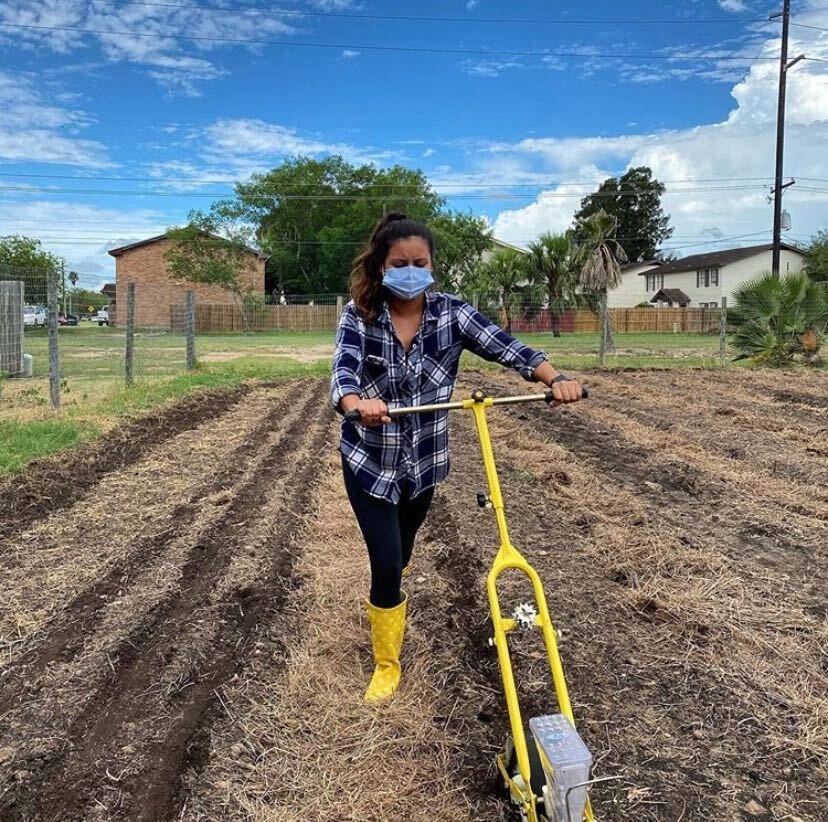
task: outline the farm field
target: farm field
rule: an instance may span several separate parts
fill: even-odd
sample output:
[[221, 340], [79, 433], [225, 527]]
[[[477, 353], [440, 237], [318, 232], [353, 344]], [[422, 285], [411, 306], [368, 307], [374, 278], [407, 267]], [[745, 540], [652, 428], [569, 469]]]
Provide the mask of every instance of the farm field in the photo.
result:
[[[372, 664], [362, 601], [368, 580], [367, 558], [342, 487], [336, 450], [337, 422], [328, 404], [326, 378], [258, 380], [211, 388], [109, 429], [68, 464], [57, 459], [35, 461], [0, 486], [0, 820], [274, 820], [513, 820], [513, 812], [498, 790], [493, 762], [507, 727], [495, 656], [490, 649], [484, 578], [496, 546], [495, 522], [474, 501], [484, 479], [470, 417], [452, 416], [452, 476], [439, 490], [415, 551], [401, 691], [389, 705], [373, 710], [361, 702]], [[592, 376], [590, 400], [572, 409], [496, 409], [489, 414], [512, 537], [544, 580], [580, 729], [594, 756], [596, 776], [621, 776], [592, 793], [598, 820], [650, 822], [741, 819], [815, 822], [824, 818], [828, 752], [828, 389], [824, 374], [737, 371], [642, 371]], [[517, 635], [513, 646], [527, 715], [555, 712], [535, 634]], [[493, 394], [524, 393], [527, 385], [515, 376], [488, 370], [463, 373], [459, 394], [480, 386]], [[504, 590], [504, 611], [527, 598], [521, 586], [509, 580]]]

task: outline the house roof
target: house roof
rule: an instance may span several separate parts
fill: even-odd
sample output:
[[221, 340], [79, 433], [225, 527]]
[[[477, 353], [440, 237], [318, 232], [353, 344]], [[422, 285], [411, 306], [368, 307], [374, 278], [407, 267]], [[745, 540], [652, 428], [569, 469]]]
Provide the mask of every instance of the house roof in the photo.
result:
[[[162, 241], [167, 239], [166, 234], [162, 234], [116, 248], [108, 250], [108, 254], [114, 257], [117, 257], [130, 250], [147, 245]], [[263, 254], [259, 251], [248, 247], [247, 250], [251, 253], [262, 259], [268, 259], [268, 255]]]
[[105, 294], [114, 294], [116, 291], [116, 283], [107, 283], [100, 289], [100, 293]]
[[[658, 270], [658, 274], [668, 274], [708, 268], [720, 267], [772, 250], [772, 243], [754, 246], [721, 250], [693, 255], [677, 260], [663, 263]], [[781, 243], [781, 249], [801, 253], [800, 249], [792, 245]]]
[[518, 252], [522, 254], [528, 254], [527, 249], [514, 245], [494, 237], [490, 238], [492, 243], [503, 248], [510, 249]]
[[663, 261], [655, 259], [647, 260], [632, 262], [628, 262], [620, 266], [620, 271], [626, 272], [635, 268], [648, 266], [649, 267], [655, 267], [663, 265]]
[[690, 298], [681, 289], [673, 288], [662, 288], [656, 293], [650, 301], [653, 302], [668, 302], [677, 303], [680, 305], [686, 305], [690, 303]]

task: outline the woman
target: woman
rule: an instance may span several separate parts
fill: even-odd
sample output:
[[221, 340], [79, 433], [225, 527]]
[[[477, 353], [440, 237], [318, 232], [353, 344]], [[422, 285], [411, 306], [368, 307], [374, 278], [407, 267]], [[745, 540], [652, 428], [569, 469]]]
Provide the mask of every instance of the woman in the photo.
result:
[[580, 400], [581, 386], [552, 367], [543, 355], [515, 340], [458, 297], [431, 292], [434, 245], [431, 230], [399, 213], [389, 213], [376, 225], [367, 248], [357, 259], [352, 273], [351, 300], [343, 312], [336, 339], [331, 390], [332, 405], [342, 414], [358, 409], [360, 422], [343, 421], [340, 447], [346, 491], [367, 545], [371, 569], [371, 589], [367, 605], [376, 668], [365, 695], [366, 702], [382, 701], [392, 695], [400, 682], [399, 656], [405, 628], [407, 597], [401, 590], [401, 575], [410, 561], [415, 537], [426, 516], [436, 485], [447, 476], [449, 465], [446, 412], [405, 416], [392, 421], [387, 408], [421, 405], [449, 401], [455, 384], [461, 352], [465, 349], [518, 371], [526, 379], [551, 385], [555, 405]]

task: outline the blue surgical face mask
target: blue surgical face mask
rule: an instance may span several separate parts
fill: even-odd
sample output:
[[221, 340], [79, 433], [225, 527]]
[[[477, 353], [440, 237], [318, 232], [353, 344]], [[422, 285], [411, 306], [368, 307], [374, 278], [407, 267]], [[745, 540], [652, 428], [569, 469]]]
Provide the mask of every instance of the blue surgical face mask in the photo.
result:
[[431, 269], [413, 266], [385, 269], [383, 277], [383, 285], [396, 296], [403, 300], [412, 300], [424, 293], [434, 282]]

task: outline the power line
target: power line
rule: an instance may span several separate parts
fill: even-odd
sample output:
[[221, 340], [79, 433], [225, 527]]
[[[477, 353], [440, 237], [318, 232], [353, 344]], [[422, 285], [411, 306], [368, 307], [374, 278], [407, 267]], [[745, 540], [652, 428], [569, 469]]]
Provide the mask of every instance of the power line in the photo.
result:
[[[176, 198], [191, 197], [206, 198], [225, 197], [227, 192], [134, 190], [51, 187], [0, 185], [0, 191], [18, 191], [22, 193], [52, 194], [56, 193], [69, 194], [146, 197], [169, 197]], [[390, 198], [407, 199], [420, 198], [420, 192], [416, 190], [409, 192], [400, 190], [376, 194], [371, 193], [349, 194], [332, 193], [318, 194], [265, 193], [259, 194], [244, 194], [245, 198], [254, 201], [382, 201]], [[610, 192], [590, 191], [572, 192], [542, 192], [539, 199], [561, 199], [582, 198], [588, 196], [599, 198], [608, 197], [633, 197], [650, 190], [645, 188], [629, 188]], [[675, 194], [702, 193], [725, 191], [758, 191], [765, 187], [757, 185], [721, 185], [695, 188], [675, 188], [666, 192]], [[474, 200], [492, 200], [525, 199], [530, 194], [489, 192], [470, 194], [457, 193], [451, 195], [451, 199]]]
[[808, 24], [797, 23], [791, 22], [789, 25], [793, 27], [819, 31], [824, 32], [828, 32], [828, 28], [824, 27], [816, 26]]
[[[232, 181], [197, 177], [183, 178], [169, 178], [125, 176], [79, 175], [51, 174], [22, 172], [0, 172], [0, 177], [12, 177], [90, 181], [125, 182], [149, 182], [157, 184], [183, 183], [198, 184], [236, 185], [237, 183], [250, 184], [246, 181], [236, 180]], [[600, 184], [594, 180], [569, 180], [552, 178], [535, 182], [515, 183], [454, 183], [432, 184], [435, 189], [456, 188], [510, 188], [537, 188], [548, 185], [581, 185], [594, 186]], [[772, 176], [759, 176], [755, 177], [730, 177], [686, 178], [674, 180], [658, 180], [663, 184], [772, 181]], [[397, 183], [380, 183], [371, 185], [371, 189], [398, 189], [402, 186]], [[306, 188], [308, 184], [298, 183], [280, 183], [287, 188]], [[799, 179], [819, 179], [795, 176]]]
[[[752, 238], [771, 234], [768, 229], [760, 231], [711, 239], [707, 234], [692, 236], [683, 236], [668, 239], [665, 243], [665, 247], [680, 248], [716, 244], [741, 239]], [[331, 246], [345, 246], [360, 247], [365, 245], [365, 241], [343, 240], [327, 240], [305, 241], [288, 238], [281, 238], [273, 241], [276, 245], [289, 246], [299, 245], [304, 246], [324, 247]], [[47, 236], [41, 235], [40, 239], [46, 242], [66, 242], [74, 244], [100, 245], [114, 242], [108, 237], [95, 238], [70, 236]], [[643, 236], [615, 237], [621, 242], [650, 238]], [[513, 238], [513, 242], [520, 243], [530, 243], [538, 238]], [[673, 239], [682, 241], [681, 245], [676, 245]]]
[[719, 61], [774, 61], [779, 58], [769, 56], [697, 54], [691, 56], [651, 53], [641, 54], [617, 52], [577, 51], [497, 50], [433, 47], [399, 46], [311, 42], [306, 41], [216, 37], [155, 32], [120, 31], [61, 26], [51, 26], [11, 23], [0, 23], [0, 27], [28, 30], [59, 31], [96, 34], [97, 35], [188, 40], [199, 42], [219, 42], [243, 45], [265, 45], [289, 47], [390, 52], [448, 54], [497, 57], [502, 56], [524, 56], [545, 58], [653, 60], [692, 61], [710, 60]]
[[673, 24], [677, 25], [700, 24], [734, 24], [767, 22], [766, 18], [738, 17], [696, 18], [682, 19], [673, 18], [613, 19], [528, 18], [461, 16], [395, 15], [325, 11], [305, 11], [277, 8], [269, 9], [247, 6], [217, 6], [132, 0], [91, 0], [92, 3], [121, 6], [120, 5], [194, 10], [239, 14], [268, 15], [280, 17], [306, 17], [417, 22], [456, 22], [460, 23], [558, 25]]

